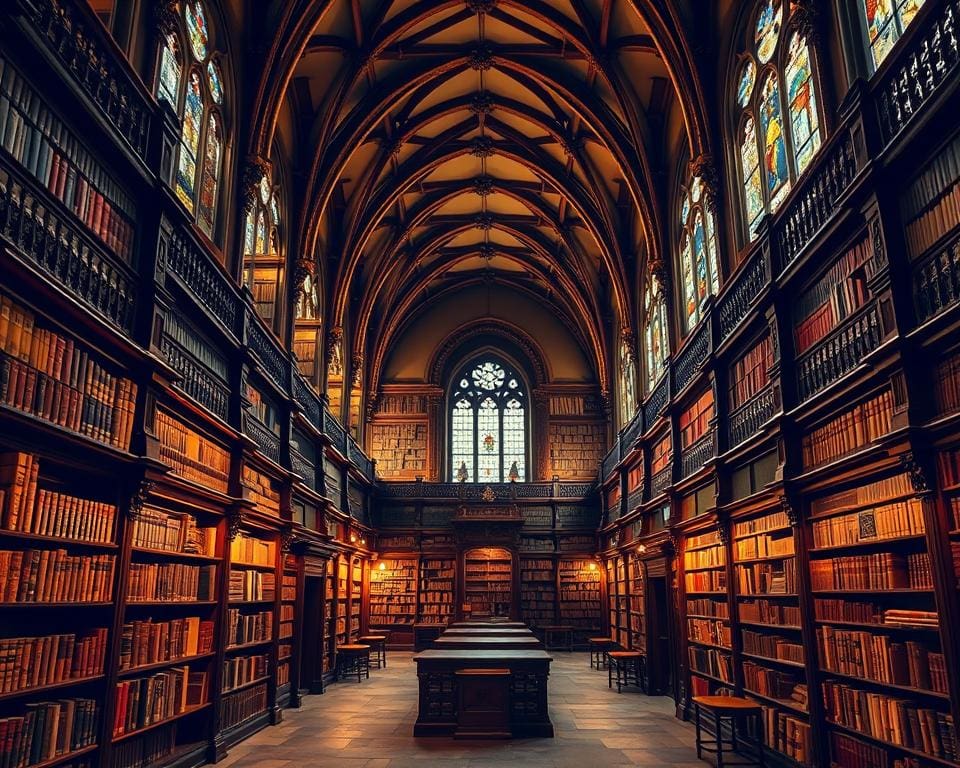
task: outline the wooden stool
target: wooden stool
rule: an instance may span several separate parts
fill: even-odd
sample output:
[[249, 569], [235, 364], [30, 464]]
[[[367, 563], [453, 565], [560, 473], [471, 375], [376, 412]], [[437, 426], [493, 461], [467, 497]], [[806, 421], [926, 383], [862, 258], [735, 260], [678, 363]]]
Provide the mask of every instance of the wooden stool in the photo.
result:
[[370, 646], [361, 644], [348, 644], [337, 647], [335, 680], [340, 680], [344, 676], [356, 673], [358, 682], [365, 678], [369, 679], [370, 665]]
[[617, 692], [621, 693], [621, 688], [633, 684], [642, 689], [644, 688], [643, 682], [644, 674], [644, 655], [639, 651], [608, 651], [606, 655], [608, 662], [608, 687], [612, 688], [614, 677], [616, 675]]
[[376, 656], [371, 661], [375, 661], [377, 669], [386, 668], [387, 664], [386, 651], [386, 647], [387, 635], [368, 635], [357, 638], [359, 643], [367, 644], [371, 646], [371, 654]]
[[615, 645], [611, 638], [607, 637], [596, 637], [587, 639], [590, 655], [590, 666], [599, 670], [607, 667], [607, 652], [611, 650]]
[[[754, 701], [743, 697], [714, 695], [693, 697], [692, 701], [695, 709], [696, 745], [698, 758], [705, 752], [715, 754], [717, 768], [724, 768], [724, 747], [728, 746], [731, 751], [736, 751], [741, 743], [750, 747], [754, 754], [743, 761], [727, 764], [741, 766], [764, 766], [763, 729], [762, 707]], [[751, 717], [755, 719], [759, 741], [737, 736], [737, 720], [741, 717]], [[706, 740], [702, 739], [701, 709], [714, 716], [715, 740]], [[724, 721], [728, 722], [731, 735], [729, 739], [722, 738], [722, 728]]]

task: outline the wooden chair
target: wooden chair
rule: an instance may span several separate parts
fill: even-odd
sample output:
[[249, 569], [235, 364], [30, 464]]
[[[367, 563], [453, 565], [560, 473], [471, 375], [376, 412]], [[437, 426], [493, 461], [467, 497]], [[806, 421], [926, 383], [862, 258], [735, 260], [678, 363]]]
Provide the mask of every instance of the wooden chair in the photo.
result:
[[641, 651], [608, 651], [606, 654], [608, 662], [608, 687], [612, 688], [614, 677], [616, 678], [617, 690], [619, 694], [622, 688], [632, 684], [644, 690], [645, 657]]
[[594, 637], [587, 639], [590, 655], [590, 667], [600, 670], [607, 667], [607, 653], [617, 646], [610, 637]]
[[[743, 697], [713, 695], [711, 696], [697, 696], [692, 699], [695, 709], [696, 744], [698, 758], [702, 758], [702, 752], [716, 755], [716, 768], [723, 768], [724, 762], [725, 747], [735, 753], [743, 743], [749, 747], [752, 754], [739, 756], [747, 758], [727, 765], [746, 766], [765, 766], [763, 739], [763, 726], [762, 707], [757, 702]], [[756, 732], [759, 736], [758, 741], [737, 734], [737, 720], [746, 718], [755, 719]], [[714, 735], [715, 739], [703, 739], [701, 717], [702, 711], [712, 716], [715, 733], [711, 734], [706, 730], [707, 735]], [[723, 738], [723, 724], [729, 725], [730, 739]]]
[[370, 670], [370, 646], [363, 644], [345, 644], [337, 648], [335, 679], [339, 680], [348, 675], [356, 674], [359, 683], [365, 678], [369, 680]]

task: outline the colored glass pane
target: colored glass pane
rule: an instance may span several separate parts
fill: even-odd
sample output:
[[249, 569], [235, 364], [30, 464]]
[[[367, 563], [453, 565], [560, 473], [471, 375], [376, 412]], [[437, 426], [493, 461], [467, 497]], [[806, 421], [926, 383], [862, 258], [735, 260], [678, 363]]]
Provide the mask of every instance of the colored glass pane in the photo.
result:
[[748, 59], [743, 67], [738, 87], [738, 104], [742, 107], [746, 107], [749, 103], [754, 89], [756, 78], [756, 65], [752, 59]]
[[451, 459], [450, 464], [451, 474], [450, 481], [457, 481], [461, 479], [460, 474], [465, 470], [466, 476], [461, 478], [467, 482], [472, 482], [474, 478], [474, 412], [471, 404], [465, 400], [459, 400], [451, 412]]
[[197, 161], [203, 114], [203, 107], [200, 78], [196, 72], [192, 72], [189, 78], [185, 102], [178, 167], [176, 178], [176, 193], [178, 197], [189, 210], [194, 211]]
[[702, 213], [698, 208], [695, 214], [693, 230], [693, 247], [697, 300], [698, 305], [706, 298], [709, 293], [708, 270], [707, 261], [708, 259], [705, 228]]
[[255, 214], [252, 210], [247, 216], [245, 220], [244, 248], [244, 252], [248, 254], [254, 253], [255, 237], [255, 229], [254, 220]]
[[776, 210], [790, 189], [788, 160], [783, 125], [779, 84], [776, 75], [770, 74], [765, 80], [762, 88], [760, 106], [760, 121], [764, 150], [763, 163], [767, 192], [769, 196], [771, 210]]
[[761, 63], [769, 62], [775, 51], [782, 21], [782, 7], [781, 0], [767, 0], [763, 5], [757, 21], [755, 33], [755, 40], [757, 48], [757, 55]]
[[254, 248], [254, 252], [258, 254], [262, 254], [266, 252], [266, 229], [264, 211], [259, 211], [257, 215], [257, 221]]
[[275, 225], [279, 225], [281, 223], [280, 220], [279, 207], [276, 194], [274, 194], [270, 201], [270, 208], [272, 220]]
[[475, 369], [471, 374], [474, 385], [486, 390], [492, 390], [498, 388], [503, 384], [505, 377], [505, 373], [502, 367], [494, 363], [487, 362]]
[[901, 35], [922, 7], [924, 0], [863, 0], [863, 10], [871, 52], [875, 66], [879, 66], [892, 49]]
[[526, 479], [525, 462], [525, 423], [524, 410], [520, 401], [516, 399], [509, 399], [503, 412], [503, 455], [502, 464], [503, 480], [511, 480], [511, 470], [515, 471], [514, 481], [521, 482]]
[[208, 236], [212, 235], [215, 223], [216, 203], [219, 182], [222, 148], [222, 137], [216, 114], [211, 114], [208, 119], [206, 141], [204, 156], [199, 198], [198, 223], [201, 228]]
[[686, 226], [687, 221], [689, 217], [690, 207], [690, 202], [688, 194], [684, 194], [681, 205], [681, 225]]
[[740, 150], [741, 166], [744, 182], [744, 189], [747, 217], [751, 232], [755, 232], [758, 223], [764, 211], [763, 195], [759, 164], [759, 156], [753, 118], [748, 118], [744, 124]]
[[685, 314], [687, 321], [687, 326], [691, 327], [695, 323], [698, 303], [696, 297], [694, 282], [694, 272], [690, 239], [688, 235], [684, 233], [681, 249], [681, 264], [685, 306]]
[[173, 35], [168, 35], [161, 51], [160, 69], [157, 86], [157, 94], [158, 98], [166, 100], [175, 110], [178, 106], [180, 83], [182, 71], [179, 53], [179, 49], [176, 39]]
[[690, 196], [694, 204], [698, 203], [701, 199], [703, 187], [701, 177], [694, 177], [691, 182], [690, 187]]
[[479, 442], [478, 449], [478, 476], [481, 481], [499, 481], [501, 457], [499, 434], [499, 408], [496, 403], [490, 396], [480, 402], [477, 417], [477, 426]]
[[185, 3], [185, 18], [188, 38], [192, 52], [198, 60], [206, 59], [209, 41], [209, 30], [207, 24], [205, 12], [201, 3], [196, 0]]
[[708, 211], [705, 216], [707, 232], [708, 266], [710, 274], [710, 280], [713, 294], [717, 294], [719, 290], [718, 259], [719, 258], [716, 235], [715, 218], [713, 213]]
[[820, 146], [820, 135], [815, 92], [810, 63], [809, 49], [806, 43], [798, 34], [794, 34], [790, 42], [786, 73], [793, 146], [798, 174], [803, 172]]
[[208, 85], [211, 97], [216, 104], [222, 104], [223, 98], [223, 90], [222, 79], [219, 67], [214, 61], [208, 62], [207, 71]]

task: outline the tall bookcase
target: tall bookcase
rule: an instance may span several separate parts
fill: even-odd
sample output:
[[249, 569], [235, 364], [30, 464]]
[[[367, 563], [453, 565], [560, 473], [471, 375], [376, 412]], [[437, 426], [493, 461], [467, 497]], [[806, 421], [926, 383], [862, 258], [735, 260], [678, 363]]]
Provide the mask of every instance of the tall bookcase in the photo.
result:
[[695, 695], [704, 695], [733, 686], [735, 682], [733, 669], [729, 603], [728, 596], [726, 548], [717, 529], [689, 536], [684, 540], [683, 559], [683, 573], [686, 602], [686, 640], [691, 692]]
[[555, 560], [551, 557], [520, 556], [520, 619], [534, 628], [554, 624], [556, 620], [557, 580]]
[[596, 560], [585, 558], [573, 558], [561, 557], [558, 562], [559, 606], [559, 616], [561, 624], [572, 626], [579, 630], [596, 633], [600, 631], [602, 624], [602, 573]]
[[629, 585], [629, 617], [630, 649], [646, 652], [647, 646], [646, 595], [645, 582], [645, 568], [643, 562], [638, 553], [627, 554], [629, 567], [628, 575]]
[[411, 632], [417, 616], [418, 559], [414, 557], [396, 557], [382, 557], [372, 564], [369, 570], [368, 603], [368, 625], [371, 631], [378, 629], [401, 629], [407, 633]]
[[471, 605], [471, 615], [510, 616], [513, 608], [513, 557], [510, 552], [503, 549], [486, 547], [467, 551], [463, 559], [464, 576], [463, 583], [463, 603]]
[[447, 624], [454, 613], [455, 600], [456, 561], [452, 558], [423, 556], [420, 563], [417, 622], [427, 624]]

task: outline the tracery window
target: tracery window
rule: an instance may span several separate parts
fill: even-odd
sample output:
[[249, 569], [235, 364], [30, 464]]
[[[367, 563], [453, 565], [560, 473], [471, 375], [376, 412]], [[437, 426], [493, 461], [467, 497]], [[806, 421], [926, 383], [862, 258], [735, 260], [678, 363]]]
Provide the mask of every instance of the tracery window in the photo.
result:
[[526, 421], [527, 399], [523, 379], [506, 364], [494, 358], [483, 358], [463, 367], [452, 381], [449, 400], [449, 473], [451, 481], [476, 482], [524, 482], [527, 478], [528, 434]]
[[156, 94], [158, 99], [168, 102], [181, 118], [181, 136], [174, 182], [174, 191], [177, 197], [194, 217], [195, 222], [208, 237], [213, 238], [217, 221], [217, 210], [222, 179], [224, 143], [223, 109], [224, 105], [224, 83], [218, 53], [213, 49], [206, 11], [200, 0], [190, 0], [184, 3], [178, 33], [166, 35], [159, 54]]
[[643, 298], [643, 332], [645, 356], [646, 392], [652, 391], [664, 372], [668, 350], [666, 308], [659, 281], [648, 275]]
[[692, 329], [700, 319], [702, 306], [707, 297], [719, 292], [718, 257], [715, 217], [707, 199], [708, 194], [700, 177], [694, 177], [688, 189], [682, 190], [679, 217], [681, 231], [679, 249], [681, 266], [685, 324], [687, 330]]
[[636, 356], [633, 347], [635, 338], [632, 333], [626, 333], [621, 340], [619, 373], [620, 411], [620, 425], [626, 425], [634, 417], [637, 406], [636, 389]]
[[745, 218], [750, 240], [754, 237], [763, 214], [775, 212], [786, 198], [799, 175], [803, 173], [822, 144], [822, 134], [814, 66], [810, 44], [792, 22], [797, 9], [788, 0], [761, 0], [753, 31], [752, 44], [741, 56], [737, 79], [736, 104], [738, 113], [737, 142]]
[[243, 275], [244, 284], [250, 288], [259, 315], [270, 324], [274, 322], [284, 262], [281, 251], [279, 234], [281, 225], [279, 190], [266, 173], [261, 179], [254, 203], [245, 221]]
[[924, 0], [860, 0], [860, 5], [866, 36], [875, 69], [879, 67], [924, 4]]

